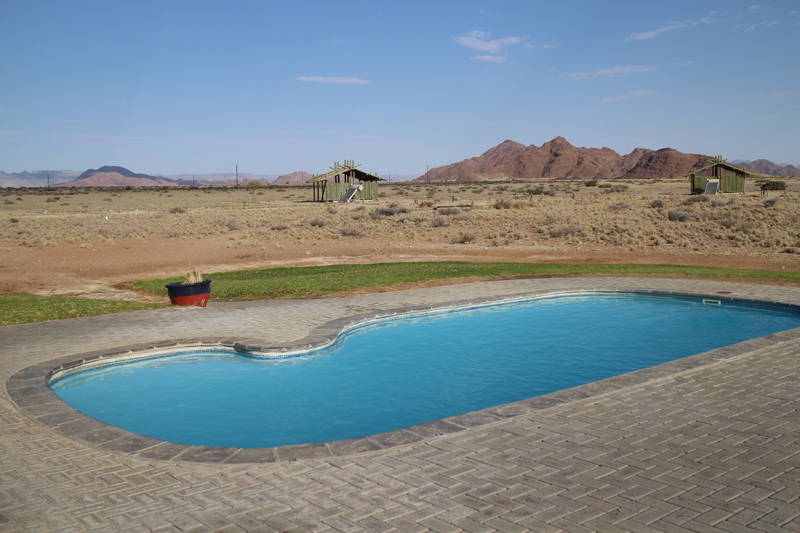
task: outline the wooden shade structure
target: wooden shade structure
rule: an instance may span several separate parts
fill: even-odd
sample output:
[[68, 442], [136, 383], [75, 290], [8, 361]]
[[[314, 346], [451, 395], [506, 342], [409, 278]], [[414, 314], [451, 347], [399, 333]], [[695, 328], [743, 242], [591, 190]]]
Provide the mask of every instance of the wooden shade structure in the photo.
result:
[[[707, 189], [713, 189], [712, 195], [717, 192], [728, 193], [745, 193], [745, 176], [754, 174], [740, 167], [735, 166], [728, 163], [719, 155], [710, 160], [708, 165], [699, 169], [693, 169], [683, 177], [689, 177], [691, 190], [692, 194], [701, 194], [706, 193]], [[713, 187], [708, 187], [710, 182]]]
[[[313, 196], [313, 201], [323, 202], [328, 201], [340, 201], [351, 191], [348, 201], [352, 199], [371, 200], [378, 198], [377, 183], [385, 180], [376, 175], [365, 172], [357, 168], [361, 165], [356, 163], [352, 160], [345, 160], [343, 166], [337, 161], [329, 172], [315, 176], [305, 182], [312, 184]], [[350, 191], [354, 188], [358, 190]]]

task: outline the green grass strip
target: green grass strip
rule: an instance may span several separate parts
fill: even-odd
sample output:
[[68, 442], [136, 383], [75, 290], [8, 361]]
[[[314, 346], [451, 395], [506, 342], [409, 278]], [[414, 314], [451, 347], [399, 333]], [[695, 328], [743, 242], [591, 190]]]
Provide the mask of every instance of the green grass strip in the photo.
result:
[[91, 316], [162, 307], [162, 305], [122, 301], [40, 296], [25, 294], [6, 294], [0, 296], [0, 326], [38, 322], [53, 320]]
[[[216, 301], [316, 297], [356, 290], [396, 286], [415, 282], [464, 278], [522, 277], [540, 277], [566, 275], [677, 275], [706, 278], [743, 278], [800, 281], [800, 272], [748, 270], [670, 265], [620, 264], [599, 264], [507, 263], [431, 262], [407, 262], [360, 265], [341, 265], [281, 268], [205, 274], [206, 278], [212, 279], [211, 300]], [[165, 283], [182, 281], [182, 277], [142, 281], [133, 284], [137, 290], [158, 295], [166, 295]]]

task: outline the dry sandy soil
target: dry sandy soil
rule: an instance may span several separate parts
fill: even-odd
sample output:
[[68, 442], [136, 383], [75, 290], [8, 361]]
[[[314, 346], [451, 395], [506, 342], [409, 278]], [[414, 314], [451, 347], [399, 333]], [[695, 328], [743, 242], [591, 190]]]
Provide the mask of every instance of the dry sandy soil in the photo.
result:
[[128, 288], [131, 281], [181, 275], [198, 265], [205, 273], [279, 266], [445, 260], [586, 263], [653, 263], [800, 271], [800, 179], [786, 179], [789, 191], [762, 196], [751, 183], [747, 194], [690, 198], [686, 181], [682, 180], [606, 182], [588, 188], [583, 181], [558, 181], [427, 184], [420, 183], [382, 184], [380, 200], [343, 205], [311, 203], [311, 190], [304, 187], [271, 187], [253, 190], [211, 189], [3, 189], [0, 204], [0, 293], [24, 292], [33, 294], [147, 300]]

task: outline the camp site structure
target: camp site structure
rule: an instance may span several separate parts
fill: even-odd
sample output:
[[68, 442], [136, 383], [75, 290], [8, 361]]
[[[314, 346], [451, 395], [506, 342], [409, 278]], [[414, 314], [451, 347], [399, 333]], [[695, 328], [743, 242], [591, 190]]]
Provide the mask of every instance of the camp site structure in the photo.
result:
[[374, 200], [378, 198], [378, 182], [386, 180], [375, 175], [365, 172], [357, 168], [361, 165], [356, 163], [352, 160], [345, 160], [342, 165], [337, 161], [329, 172], [315, 176], [306, 182], [312, 184], [313, 196], [313, 201], [322, 202], [348, 202], [352, 200]]
[[720, 156], [716, 156], [710, 160], [708, 165], [699, 169], [694, 169], [684, 176], [689, 177], [691, 190], [692, 194], [742, 193], [745, 193], [745, 176], [754, 174], [740, 167], [735, 166], [728, 163]]

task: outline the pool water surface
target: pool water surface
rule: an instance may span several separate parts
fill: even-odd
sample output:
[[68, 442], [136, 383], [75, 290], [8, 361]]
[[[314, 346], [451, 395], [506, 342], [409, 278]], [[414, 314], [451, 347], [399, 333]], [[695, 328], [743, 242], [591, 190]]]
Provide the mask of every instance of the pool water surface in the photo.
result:
[[240, 447], [268, 447], [342, 440], [389, 431], [554, 392], [800, 326], [800, 314], [789, 310], [692, 299], [631, 295], [594, 295], [550, 298], [379, 322], [344, 333], [335, 345], [300, 356], [276, 360], [254, 358], [229, 350], [193, 350], [182, 354], [82, 371], [51, 381], [51, 388], [66, 402], [89, 416], [135, 433], [182, 444]]

